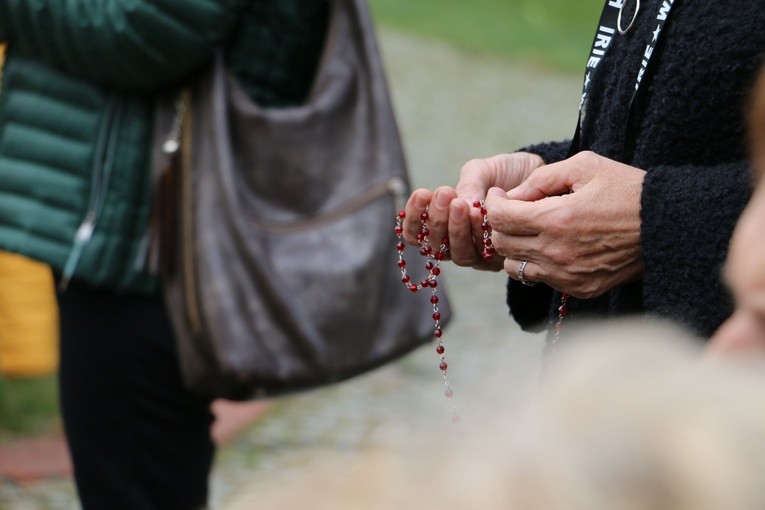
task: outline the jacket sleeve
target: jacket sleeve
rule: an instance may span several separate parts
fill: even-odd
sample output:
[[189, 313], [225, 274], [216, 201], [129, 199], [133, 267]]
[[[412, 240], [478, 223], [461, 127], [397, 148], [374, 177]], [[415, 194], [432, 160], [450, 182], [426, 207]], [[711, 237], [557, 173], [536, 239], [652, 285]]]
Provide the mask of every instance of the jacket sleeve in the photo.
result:
[[[524, 331], [538, 332], [544, 330], [547, 326], [547, 320], [549, 316], [553, 297], [553, 289], [545, 284], [541, 284], [530, 287], [521, 284], [511, 278], [508, 278], [507, 289], [507, 302], [511, 315]], [[542, 143], [526, 147], [519, 150], [539, 155], [544, 160], [545, 164], [549, 164], [561, 161], [567, 157], [571, 142], [570, 140]]]
[[21, 58], [31, 58], [95, 83], [121, 90], [150, 90], [174, 83], [210, 58], [215, 48], [228, 34], [236, 18], [236, 10], [242, 0], [0, 0], [0, 39], [6, 39], [11, 43], [13, 54]]
[[539, 155], [544, 160], [545, 164], [552, 164], [563, 160], [567, 158], [571, 143], [571, 140], [564, 140], [537, 144], [520, 149], [523, 152], [528, 152]]
[[752, 193], [751, 170], [747, 161], [706, 167], [690, 166], [650, 168], [645, 177], [641, 201], [641, 242], [645, 267], [643, 282], [643, 299], [646, 309], [681, 322], [705, 337], [711, 335], [732, 312], [732, 301], [724, 284], [721, 273], [734, 227]]

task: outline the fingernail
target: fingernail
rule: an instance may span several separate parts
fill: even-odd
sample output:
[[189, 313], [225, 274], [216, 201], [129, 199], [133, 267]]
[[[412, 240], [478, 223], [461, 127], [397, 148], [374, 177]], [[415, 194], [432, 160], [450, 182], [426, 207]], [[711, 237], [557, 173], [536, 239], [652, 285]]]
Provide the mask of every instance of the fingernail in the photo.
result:
[[444, 193], [438, 193], [435, 199], [435, 202], [436, 206], [440, 208], [444, 208], [448, 207], [451, 201], [451, 197]]
[[451, 204], [449, 214], [451, 218], [455, 220], [460, 221], [464, 219], [465, 207], [459, 207], [456, 202]]

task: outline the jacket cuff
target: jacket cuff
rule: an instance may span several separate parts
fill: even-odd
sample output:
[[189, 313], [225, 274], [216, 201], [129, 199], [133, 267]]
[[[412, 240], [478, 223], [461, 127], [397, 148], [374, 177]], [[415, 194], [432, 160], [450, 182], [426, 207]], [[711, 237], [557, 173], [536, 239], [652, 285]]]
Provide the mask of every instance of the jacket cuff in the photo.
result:
[[525, 332], [540, 332], [545, 330], [548, 325], [553, 294], [553, 288], [541, 283], [532, 287], [526, 286], [508, 277], [507, 292], [507, 302], [512, 317]]
[[567, 158], [571, 143], [570, 139], [556, 142], [542, 143], [533, 145], [520, 149], [521, 152], [528, 152], [539, 155], [544, 160], [545, 164], [550, 164], [565, 160]]

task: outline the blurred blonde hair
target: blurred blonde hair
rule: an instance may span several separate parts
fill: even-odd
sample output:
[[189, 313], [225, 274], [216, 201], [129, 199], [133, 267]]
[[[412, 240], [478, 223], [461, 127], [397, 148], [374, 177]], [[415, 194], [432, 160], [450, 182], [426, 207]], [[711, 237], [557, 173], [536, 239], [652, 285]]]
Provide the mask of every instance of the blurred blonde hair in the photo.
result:
[[513, 468], [506, 488], [511, 508], [537, 510], [752, 510], [765, 508], [765, 371], [760, 367], [704, 362], [700, 358], [700, 344], [678, 329], [665, 325], [628, 322], [593, 329], [584, 334], [590, 338], [570, 341], [571, 350], [562, 354], [549, 385], [544, 388], [525, 416], [506, 458]]
[[423, 458], [409, 458], [376, 450], [344, 468], [315, 471], [288, 487], [280, 487], [275, 500], [262, 501], [260, 507], [272, 510], [311, 508], [338, 510], [506, 510], [765, 510], [765, 371], [761, 368], [701, 361], [699, 344], [682, 330], [666, 325], [627, 321], [589, 329], [569, 341], [555, 357], [551, 379], [537, 392], [521, 416], [498, 407], [497, 414], [471, 424], [466, 440], [441, 444]]

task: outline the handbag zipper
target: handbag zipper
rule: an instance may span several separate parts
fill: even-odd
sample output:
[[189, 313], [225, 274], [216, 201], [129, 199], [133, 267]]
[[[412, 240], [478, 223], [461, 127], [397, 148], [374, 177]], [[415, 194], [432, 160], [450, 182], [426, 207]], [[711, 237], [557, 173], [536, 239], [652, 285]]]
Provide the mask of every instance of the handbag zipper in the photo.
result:
[[323, 215], [292, 222], [283, 223], [264, 221], [256, 218], [251, 220], [254, 225], [273, 232], [286, 233], [297, 232], [331, 222], [349, 214], [371, 201], [387, 193], [393, 197], [395, 211], [402, 210], [405, 204], [407, 187], [404, 180], [397, 175], [387, 180], [376, 184], [354, 199], [345, 203], [342, 207], [332, 210]]
[[108, 102], [98, 137], [92, 173], [91, 190], [86, 214], [75, 232], [74, 239], [64, 266], [59, 284], [59, 291], [64, 292], [76, 270], [84, 251], [91, 241], [105, 198], [113, 165], [113, 161], [117, 137], [114, 128], [120, 113], [119, 102], [115, 97], [111, 97]]

